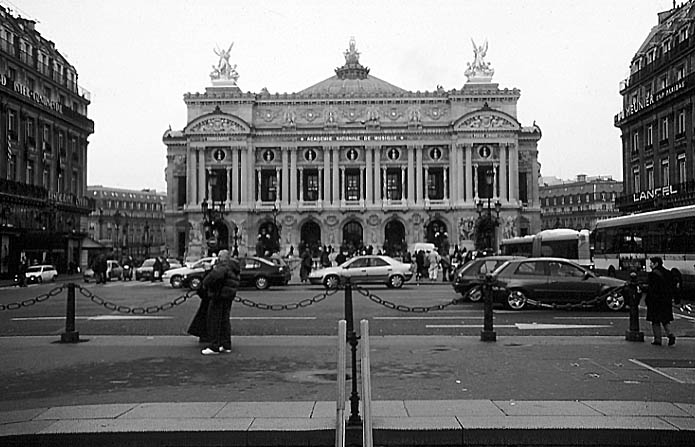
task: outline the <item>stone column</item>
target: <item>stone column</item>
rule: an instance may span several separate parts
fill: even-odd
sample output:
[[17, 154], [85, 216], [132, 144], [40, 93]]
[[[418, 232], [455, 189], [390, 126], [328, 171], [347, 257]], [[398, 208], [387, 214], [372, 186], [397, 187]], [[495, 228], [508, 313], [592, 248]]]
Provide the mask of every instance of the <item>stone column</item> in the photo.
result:
[[424, 190], [423, 192], [425, 201], [429, 201], [429, 192], [428, 188], [429, 180], [429, 168], [428, 166], [424, 168], [424, 180], [423, 184]]
[[408, 157], [407, 164], [407, 203], [410, 204], [414, 203], [415, 199], [414, 190], [415, 192], [415, 179], [414, 158], [414, 154], [415, 148], [410, 144], [407, 148]]
[[507, 145], [500, 146], [500, 153], [499, 157], [500, 161], [499, 165], [499, 169], [500, 197], [500, 201], [504, 203], [508, 201], [508, 195], [507, 172], [506, 174], [507, 166], [506, 162], [507, 152], [507, 147]]
[[206, 196], [211, 203], [213, 199], [212, 188], [212, 184], [209, 180], [210, 179], [212, 178], [212, 170], [211, 168], [207, 168], [207, 177], [208, 181], [206, 183]]
[[198, 193], [197, 204], [200, 204], [207, 193], [206, 184], [206, 177], [205, 148], [198, 148]]
[[378, 180], [378, 184], [382, 185], [381, 186], [381, 196], [383, 199], [390, 200], [387, 194], [387, 167], [383, 167], [380, 173], [380, 177]]
[[280, 196], [283, 202], [284, 203], [288, 204], [290, 200], [289, 189], [289, 152], [290, 148], [286, 146], [281, 148], [282, 168], [282, 175], [281, 179], [282, 183], [281, 188], [281, 194]]
[[509, 163], [510, 191], [510, 202], [515, 202], [519, 199], [518, 193], [519, 189], [518, 184], [519, 180], [518, 157], [518, 147], [515, 143], [510, 144]]
[[250, 202], [249, 198], [248, 185], [248, 178], [249, 174], [248, 167], [248, 151], [242, 148], [240, 151], [241, 156], [240, 173], [240, 189], [241, 205], [247, 207], [248, 207]]
[[279, 202], [281, 198], [281, 188], [280, 190], [281, 182], [281, 170], [276, 168], [275, 167], [276, 177], [276, 196], [274, 202]]
[[232, 195], [231, 197], [231, 201], [233, 205], [238, 205], [240, 200], [239, 187], [239, 150], [237, 147], [233, 147], [231, 157], [232, 162], [231, 177], [231, 184], [232, 186], [231, 191]]
[[402, 165], [401, 168], [401, 193], [400, 200], [403, 201], [406, 199], [405, 195], [407, 183], [406, 182], [406, 167]]
[[448, 200], [449, 198], [449, 184], [448, 171], [447, 167], [443, 167], [443, 171], [444, 195], [444, 200]]
[[339, 197], [338, 197], [341, 201], [346, 198], [344, 190], [346, 186], [345, 183], [345, 167], [340, 167], [340, 176], [342, 188], [339, 188]]
[[329, 206], [331, 201], [331, 186], [330, 163], [330, 157], [332, 151], [328, 148], [324, 146], [323, 149], [324, 161], [323, 172], [325, 172], [325, 176], [323, 178], [323, 202], [324, 206]]
[[303, 186], [303, 178], [304, 178], [303, 174], [304, 168], [300, 166], [299, 171], [299, 202], [301, 205], [304, 201]]
[[[374, 171], [375, 175], [381, 175], [381, 146], [374, 147]], [[375, 182], [377, 186], [374, 189], [375, 194], [375, 198], [374, 202], [381, 207], [382, 201], [385, 197], [381, 183], [383, 179], [380, 179]]]
[[466, 190], [465, 192], [466, 196], [466, 202], [470, 203], [474, 200], [473, 177], [472, 152], [472, 145], [464, 145], [465, 155], [465, 164], [464, 168], [465, 172]]
[[374, 148], [366, 145], [365, 150], [365, 159], [366, 171], [365, 184], [366, 193], [365, 197], [367, 205], [371, 205], [374, 201], [373, 196], [374, 187], [375, 183], [378, 185], [378, 182], [373, 181], [372, 160], [373, 152]]
[[449, 168], [450, 178], [448, 191], [448, 195], [452, 202], [455, 202], [457, 198], [457, 192], [456, 187], [458, 178], [457, 173], [456, 152], [456, 147], [454, 142], [452, 141], [449, 146]]
[[255, 199], [253, 196], [255, 190], [254, 186], [255, 178], [253, 174], [255, 171], [255, 149], [253, 146], [251, 141], [247, 141], [247, 165], [248, 173], [246, 187], [249, 197], [248, 197], [250, 205], [254, 206]]
[[532, 156], [531, 161], [532, 165], [531, 192], [529, 199], [529, 206], [535, 207], [536, 206], [540, 206], [539, 196], [538, 175], [539, 175], [538, 168], [537, 158], [538, 150], [532, 151]]
[[231, 169], [230, 167], [226, 167], [226, 174], [227, 180], [226, 184], [227, 188], [226, 187], [225, 202], [226, 202], [230, 201], [231, 189]]
[[319, 169], [318, 172], [318, 182], [319, 188], [318, 192], [319, 196], [317, 202], [320, 203], [323, 201], [324, 197], [323, 186], [322, 188], [323, 182], [323, 170]]
[[197, 193], [196, 190], [195, 165], [195, 153], [191, 147], [188, 143], [186, 150], [186, 206], [189, 207], [194, 206], [195, 202], [196, 202], [195, 198]]
[[330, 150], [332, 154], [332, 170], [333, 174], [332, 179], [332, 189], [331, 200], [334, 205], [340, 205], [340, 186], [339, 163], [339, 147], [331, 147]]
[[416, 193], [415, 198], [416, 202], [421, 203], [424, 201], [423, 174], [423, 169], [422, 154], [423, 146], [419, 145], [415, 147], [416, 157]]
[[293, 206], [297, 206], [297, 148], [293, 146], [290, 150], [290, 177], [289, 181], [290, 185], [290, 204]]
[[473, 193], [475, 201], [474, 204], [478, 202], [479, 201], [478, 180], [478, 164], [476, 163], [477, 164], [473, 164], [473, 173], [472, 177], [473, 185]]

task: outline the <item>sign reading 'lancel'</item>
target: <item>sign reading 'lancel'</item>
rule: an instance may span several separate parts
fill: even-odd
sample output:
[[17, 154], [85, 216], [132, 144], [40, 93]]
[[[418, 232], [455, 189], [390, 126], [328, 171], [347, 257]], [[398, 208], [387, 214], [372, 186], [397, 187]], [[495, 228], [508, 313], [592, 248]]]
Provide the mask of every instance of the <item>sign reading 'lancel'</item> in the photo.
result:
[[673, 189], [673, 185], [668, 185], [650, 190], [642, 191], [638, 193], [634, 193], [632, 197], [634, 202], [639, 202], [653, 199], [659, 197], [665, 197], [673, 195], [678, 193], [678, 191]]
[[4, 87], [13, 88], [14, 91], [27, 97], [36, 102], [55, 111], [62, 113], [62, 106], [59, 102], [53, 101], [46, 97], [34, 91], [28, 87], [20, 83], [15, 81], [11, 83], [9, 79], [6, 75], [0, 74], [0, 84]]

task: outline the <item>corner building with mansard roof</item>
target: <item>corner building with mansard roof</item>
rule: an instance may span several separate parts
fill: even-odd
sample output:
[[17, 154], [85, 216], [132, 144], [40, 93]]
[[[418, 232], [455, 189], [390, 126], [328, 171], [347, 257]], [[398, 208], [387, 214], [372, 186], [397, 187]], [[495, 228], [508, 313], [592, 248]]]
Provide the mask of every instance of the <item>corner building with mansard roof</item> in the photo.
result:
[[292, 246], [296, 255], [300, 246], [369, 247], [397, 256], [415, 242], [442, 242], [447, 237], [450, 247], [474, 248], [478, 202], [483, 204], [482, 215], [496, 216], [495, 206], [499, 201], [499, 215], [492, 240], [496, 247], [501, 238], [534, 233], [540, 230], [537, 148], [541, 135], [539, 126], [523, 126], [516, 120], [519, 89], [502, 89], [491, 81], [493, 70], [477, 56], [465, 72], [467, 80], [460, 89], [410, 92], [375, 77], [360, 63], [354, 40], [350, 41], [343, 66], [335, 69], [335, 75], [293, 94], [243, 93], [237, 85], [238, 73], [220, 53], [220, 68], [211, 74], [212, 85], [202, 93], [184, 94], [189, 123], [181, 130], [167, 130], [162, 139], [167, 148], [167, 244], [171, 253], [191, 259], [225, 248], [253, 255], [260, 243], [284, 255]]

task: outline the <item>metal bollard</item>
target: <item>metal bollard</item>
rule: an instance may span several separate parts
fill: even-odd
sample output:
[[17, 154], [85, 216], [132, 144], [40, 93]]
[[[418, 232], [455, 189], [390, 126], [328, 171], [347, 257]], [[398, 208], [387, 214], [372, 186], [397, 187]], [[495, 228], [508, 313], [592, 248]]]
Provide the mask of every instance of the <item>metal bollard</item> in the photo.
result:
[[351, 413], [348, 422], [348, 427], [361, 426], [361, 419], [359, 413], [359, 395], [357, 389], [357, 355], [358, 337], [354, 329], [354, 325], [352, 303], [352, 292], [349, 277], [345, 283], [345, 319], [347, 323], [347, 341], [351, 347], [352, 375], [352, 390], [350, 400]]
[[80, 342], [79, 333], [75, 331], [75, 283], [70, 283], [67, 285], [68, 289], [66, 319], [66, 327], [65, 332], [61, 334], [61, 343], [76, 343]]
[[481, 332], [481, 341], [496, 341], [496, 333], [493, 327], [493, 305], [492, 288], [493, 280], [492, 276], [489, 272], [485, 277], [485, 279], [482, 288], [484, 300], [484, 326]]
[[641, 294], [638, 290], [637, 276], [636, 272], [630, 272], [630, 279], [627, 287], [629, 304], [629, 329], [625, 334], [625, 339], [628, 341], [633, 341], [644, 342], [644, 333], [639, 330], [639, 305]]

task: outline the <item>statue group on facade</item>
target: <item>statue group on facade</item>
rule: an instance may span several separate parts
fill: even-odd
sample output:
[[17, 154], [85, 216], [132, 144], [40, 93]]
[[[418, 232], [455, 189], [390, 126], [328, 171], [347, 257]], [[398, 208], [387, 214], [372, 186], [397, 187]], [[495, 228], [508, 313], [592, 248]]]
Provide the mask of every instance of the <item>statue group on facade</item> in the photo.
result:
[[211, 79], [214, 80], [233, 81], [235, 84], [239, 77], [239, 75], [236, 70], [236, 64], [232, 66], [229, 61], [230, 55], [234, 42], [229, 47], [226, 51], [224, 48], [220, 49], [219, 46], [213, 50], [219, 58], [217, 66], [212, 65], [213, 70], [210, 74]]

